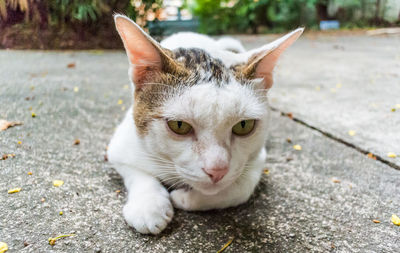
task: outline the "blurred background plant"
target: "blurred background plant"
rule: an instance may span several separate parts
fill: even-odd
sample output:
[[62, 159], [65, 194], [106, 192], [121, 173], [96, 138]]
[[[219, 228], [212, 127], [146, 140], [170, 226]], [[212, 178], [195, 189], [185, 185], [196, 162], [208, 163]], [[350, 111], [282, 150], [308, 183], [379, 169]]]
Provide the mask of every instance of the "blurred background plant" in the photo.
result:
[[400, 14], [400, 1], [396, 0], [239, 0], [195, 0], [188, 4], [193, 10], [194, 14], [199, 17], [200, 23], [200, 31], [213, 34], [226, 33], [251, 33], [280, 32], [300, 26], [317, 29], [321, 20], [338, 20], [344, 28], [384, 26], [399, 24]]
[[[180, 26], [184, 29], [195, 30], [209, 34], [240, 33], [259, 33], [282, 32], [300, 26], [305, 26], [309, 29], [318, 29], [321, 20], [339, 20], [341, 28], [355, 28], [400, 25], [400, 0], [394, 0], [164, 0], [16, 0], [0, 0], [0, 48], [118, 48], [122, 46], [116, 35], [112, 18], [113, 13], [123, 13], [135, 20], [140, 26], [153, 28], [153, 32], [159, 35], [168, 34], [166, 30], [175, 31], [171, 28]], [[153, 24], [162, 24], [157, 27]]]

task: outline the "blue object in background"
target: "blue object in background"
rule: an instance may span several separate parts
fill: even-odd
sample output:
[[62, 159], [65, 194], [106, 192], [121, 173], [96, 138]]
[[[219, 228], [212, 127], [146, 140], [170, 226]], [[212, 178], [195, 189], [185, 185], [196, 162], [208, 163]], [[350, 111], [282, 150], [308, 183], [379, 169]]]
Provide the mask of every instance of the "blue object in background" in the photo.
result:
[[320, 30], [339, 29], [340, 28], [340, 24], [338, 20], [322, 20], [324, 21], [320, 21]]

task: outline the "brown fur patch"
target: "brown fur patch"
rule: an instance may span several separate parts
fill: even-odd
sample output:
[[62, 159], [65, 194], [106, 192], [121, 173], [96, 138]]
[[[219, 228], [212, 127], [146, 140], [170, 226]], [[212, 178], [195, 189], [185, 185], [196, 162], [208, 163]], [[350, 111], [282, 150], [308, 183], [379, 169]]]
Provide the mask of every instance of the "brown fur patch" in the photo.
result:
[[265, 88], [270, 88], [272, 85], [273, 81], [273, 77], [272, 73], [263, 73], [262, 76], [257, 76], [256, 73], [258, 63], [267, 55], [272, 52], [270, 51], [262, 51], [264, 52], [257, 53], [251, 56], [247, 62], [247, 63], [238, 64], [233, 66], [231, 66], [231, 69], [234, 73], [234, 75], [238, 82], [243, 83], [249, 82], [253, 79], [258, 78], [264, 78]]
[[190, 87], [203, 82], [212, 82], [219, 86], [229, 83], [230, 77], [232, 70], [228, 69], [221, 61], [212, 57], [203, 50], [195, 48], [189, 49], [180, 48], [173, 51], [162, 49], [161, 57], [162, 61], [162, 71], [150, 68], [143, 68], [141, 83], [135, 91], [133, 116], [139, 135], [145, 135], [148, 131], [149, 123], [153, 120], [161, 117], [162, 112], [160, 110], [166, 99], [180, 94], [185, 87]]

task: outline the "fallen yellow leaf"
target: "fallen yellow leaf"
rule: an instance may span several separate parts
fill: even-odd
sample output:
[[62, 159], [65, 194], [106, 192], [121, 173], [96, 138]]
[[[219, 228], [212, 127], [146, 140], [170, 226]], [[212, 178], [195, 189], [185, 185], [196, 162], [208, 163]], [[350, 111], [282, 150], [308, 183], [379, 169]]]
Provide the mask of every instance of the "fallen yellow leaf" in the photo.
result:
[[398, 225], [396, 226], [400, 226], [400, 219], [396, 214], [392, 214], [391, 220], [393, 224]]
[[232, 242], [234, 238], [233, 238], [229, 240], [221, 249], [216, 252], [219, 253], [220, 253], [224, 251]]
[[17, 144], [20, 145], [22, 144], [22, 141], [18, 141]]
[[349, 130], [348, 133], [350, 136], [353, 136], [357, 133], [353, 130]]
[[377, 160], [377, 158], [374, 154], [370, 153], [367, 154], [368, 158], [372, 159]]
[[33, 111], [31, 114], [32, 118], [35, 118], [36, 116], [36, 115]]
[[66, 237], [75, 236], [75, 234], [65, 234], [67, 235], [62, 235], [52, 238], [51, 236], [48, 240], [50, 245], [55, 245], [56, 240], [60, 239], [61, 238]]
[[63, 215], [63, 211], [61, 211], [60, 210], [59, 215]]
[[374, 218], [373, 222], [376, 223], [380, 223], [380, 221], [379, 220], [375, 220]]
[[391, 158], [396, 158], [397, 156], [395, 153], [391, 152], [390, 152], [386, 155]]
[[30, 171], [26, 174], [31, 175], [32, 175], [32, 171], [31, 173]]
[[21, 188], [14, 188], [9, 190], [8, 189], [8, 194], [10, 194], [17, 193], [21, 191]]
[[264, 169], [264, 174], [268, 175], [269, 174], [269, 170], [268, 169]]
[[302, 148], [301, 146], [297, 144], [298, 145], [294, 145], [293, 147], [294, 149], [299, 151], [303, 149]]
[[7, 251], [8, 249], [8, 245], [4, 242], [0, 242], [0, 253], [3, 253]]
[[22, 125], [22, 122], [19, 122], [15, 121], [9, 122], [10, 121], [0, 119], [0, 131], [2, 131], [14, 126]]
[[123, 100], [119, 99], [118, 102], [119, 105], [123, 104]]
[[53, 182], [53, 186], [58, 187], [62, 186], [64, 183], [64, 181], [60, 180], [54, 180]]

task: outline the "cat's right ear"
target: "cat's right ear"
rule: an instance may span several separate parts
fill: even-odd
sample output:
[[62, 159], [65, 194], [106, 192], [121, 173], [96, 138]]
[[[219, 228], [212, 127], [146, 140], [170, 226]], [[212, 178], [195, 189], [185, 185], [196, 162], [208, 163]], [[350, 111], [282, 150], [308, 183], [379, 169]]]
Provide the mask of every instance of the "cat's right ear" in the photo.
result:
[[161, 48], [159, 44], [142, 30], [138, 25], [127, 17], [119, 14], [114, 16], [116, 28], [123, 42], [131, 67], [131, 78], [135, 86], [139, 91], [152, 75], [162, 71], [175, 72], [179, 67], [167, 54], [165, 49]]
[[248, 62], [241, 68], [239, 70], [242, 75], [248, 79], [261, 79], [264, 88], [267, 89], [271, 87], [273, 83], [273, 71], [281, 54], [291, 45], [296, 41], [303, 32], [305, 28], [299, 28], [282, 37], [262, 47], [248, 52], [244, 54], [248, 58]]

